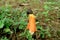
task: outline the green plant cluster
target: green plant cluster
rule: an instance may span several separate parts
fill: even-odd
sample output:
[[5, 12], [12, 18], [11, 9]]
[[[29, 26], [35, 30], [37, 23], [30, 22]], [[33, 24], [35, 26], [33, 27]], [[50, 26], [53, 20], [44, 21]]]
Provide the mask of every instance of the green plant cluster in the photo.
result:
[[[16, 33], [17, 27], [20, 31], [20, 29], [24, 30], [27, 24], [26, 18], [27, 18], [26, 14], [26, 10], [25, 7], [23, 12], [19, 12], [21, 11], [17, 8], [15, 8], [15, 9], [10, 6], [12, 5], [7, 5], [9, 6], [1, 6], [0, 9], [0, 29], [1, 33], [0, 31], [1, 37], [3, 33], [4, 35], [6, 33], [7, 34], [11, 34]], [[5, 37], [4, 40], [6, 39]], [[24, 14], [24, 15], [23, 16], [23, 14]], [[3, 35], [3, 37], [4, 37], [4, 36]]]

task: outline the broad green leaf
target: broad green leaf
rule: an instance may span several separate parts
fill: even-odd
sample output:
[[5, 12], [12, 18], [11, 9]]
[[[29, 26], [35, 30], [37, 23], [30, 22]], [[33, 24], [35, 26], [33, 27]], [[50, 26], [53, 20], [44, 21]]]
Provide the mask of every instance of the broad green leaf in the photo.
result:
[[4, 24], [1, 20], [0, 23], [0, 29], [3, 28]]
[[5, 28], [4, 31], [5, 33], [10, 32], [10, 29], [9, 28]]
[[4, 20], [0, 20], [0, 29], [3, 28], [4, 24], [6, 18], [2, 19]]

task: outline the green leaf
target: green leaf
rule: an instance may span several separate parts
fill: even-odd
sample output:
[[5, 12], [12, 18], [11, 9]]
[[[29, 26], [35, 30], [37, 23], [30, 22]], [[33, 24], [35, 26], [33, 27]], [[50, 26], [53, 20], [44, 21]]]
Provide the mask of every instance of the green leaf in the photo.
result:
[[0, 29], [3, 28], [4, 24], [1, 20], [0, 23]]
[[50, 5], [55, 4], [56, 4], [56, 2], [44, 2], [44, 4], [52, 4]]
[[10, 32], [10, 29], [9, 28], [5, 28], [4, 31], [5, 33]]
[[48, 16], [48, 14], [49, 10], [47, 11], [42, 12], [42, 14], [46, 15], [44, 16]]
[[6, 18], [2, 19], [4, 20], [0, 20], [0, 29], [3, 28], [4, 24]]
[[6, 38], [8, 37], [2, 37], [0, 40], [10, 40]]
[[9, 18], [6, 18], [5, 23], [5, 27], [8, 28], [9, 28], [12, 23], [13, 25], [13, 20]]
[[44, 5], [44, 8], [45, 10], [49, 10], [50, 8], [48, 5]]
[[28, 40], [32, 40], [32, 35], [28, 32], [30, 31], [26, 31], [26, 34], [25, 35]]
[[44, 38], [45, 36], [45, 35], [42, 31], [40, 34], [41, 38]]
[[48, 37], [51, 37], [51, 34], [49, 32]]
[[25, 26], [21, 25], [20, 24], [19, 29], [24, 29]]

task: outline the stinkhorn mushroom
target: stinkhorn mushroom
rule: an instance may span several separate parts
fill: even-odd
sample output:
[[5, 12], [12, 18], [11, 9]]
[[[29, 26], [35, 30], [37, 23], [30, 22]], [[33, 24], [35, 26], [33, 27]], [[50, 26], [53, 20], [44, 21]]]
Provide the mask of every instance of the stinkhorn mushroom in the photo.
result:
[[30, 19], [28, 20], [29, 22], [27, 26], [27, 28], [32, 36], [34, 33], [35, 31], [36, 33], [36, 25], [35, 21], [36, 23], [35, 15], [31, 14], [29, 14], [28, 18]]

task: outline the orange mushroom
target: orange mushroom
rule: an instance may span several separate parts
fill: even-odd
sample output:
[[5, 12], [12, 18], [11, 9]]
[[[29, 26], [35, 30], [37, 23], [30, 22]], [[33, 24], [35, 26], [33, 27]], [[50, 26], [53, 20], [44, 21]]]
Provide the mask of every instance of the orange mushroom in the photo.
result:
[[29, 24], [28, 22], [27, 28], [31, 34], [35, 34], [33, 33], [36, 32], [36, 25], [35, 21], [36, 23], [35, 16], [33, 14], [29, 14]]

